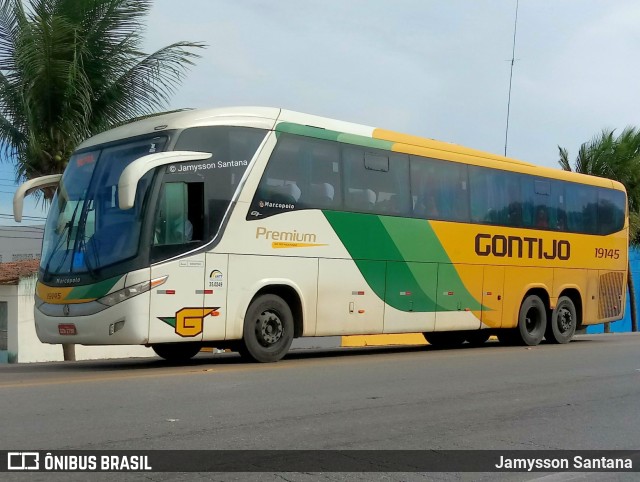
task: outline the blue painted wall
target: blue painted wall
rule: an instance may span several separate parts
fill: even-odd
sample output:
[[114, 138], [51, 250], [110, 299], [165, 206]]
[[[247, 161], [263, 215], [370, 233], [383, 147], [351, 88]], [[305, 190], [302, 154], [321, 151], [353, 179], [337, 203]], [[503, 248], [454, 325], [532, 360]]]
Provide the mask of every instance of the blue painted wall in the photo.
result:
[[[636, 292], [636, 302], [637, 308], [639, 302], [638, 295], [640, 288], [640, 250], [631, 247], [629, 254], [632, 275]], [[627, 292], [627, 299], [625, 311], [625, 315], [623, 319], [610, 324], [610, 332], [631, 332], [631, 322], [629, 302], [629, 297]], [[598, 325], [590, 326], [586, 329], [588, 334], [604, 333], [604, 324], [600, 324]]]

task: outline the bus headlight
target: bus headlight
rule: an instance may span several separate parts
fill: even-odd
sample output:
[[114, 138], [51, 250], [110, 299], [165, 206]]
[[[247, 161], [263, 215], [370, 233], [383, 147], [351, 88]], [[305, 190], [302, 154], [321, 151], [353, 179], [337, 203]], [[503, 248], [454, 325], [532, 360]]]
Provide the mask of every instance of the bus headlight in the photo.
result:
[[146, 281], [130, 286], [109, 294], [96, 301], [107, 306], [113, 306], [121, 302], [138, 295], [146, 292], [153, 288], [164, 284], [168, 277], [167, 275], [150, 281]]

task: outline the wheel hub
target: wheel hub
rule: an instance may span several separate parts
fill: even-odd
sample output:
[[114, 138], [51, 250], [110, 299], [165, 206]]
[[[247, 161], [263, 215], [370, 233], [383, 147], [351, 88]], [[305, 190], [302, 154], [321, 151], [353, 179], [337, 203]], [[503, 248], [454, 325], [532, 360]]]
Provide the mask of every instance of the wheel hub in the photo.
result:
[[564, 333], [570, 330], [572, 326], [573, 322], [572, 315], [571, 311], [565, 308], [560, 308], [558, 311], [558, 327], [561, 332]]
[[260, 340], [264, 346], [269, 346], [275, 344], [282, 338], [284, 331], [283, 323], [277, 313], [270, 311], [265, 311], [258, 317], [258, 332]]

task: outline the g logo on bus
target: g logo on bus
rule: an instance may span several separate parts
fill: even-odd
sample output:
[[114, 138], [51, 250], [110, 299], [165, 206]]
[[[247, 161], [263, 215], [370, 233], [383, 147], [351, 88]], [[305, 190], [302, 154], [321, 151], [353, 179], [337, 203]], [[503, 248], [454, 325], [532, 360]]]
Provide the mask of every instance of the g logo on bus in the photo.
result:
[[211, 308], [183, 308], [177, 312], [176, 311], [175, 317], [159, 317], [160, 320], [175, 328], [175, 333], [183, 337], [192, 337], [200, 335], [203, 331], [204, 318], [210, 315], [213, 316], [219, 316], [218, 307]]
[[67, 316], [70, 314], [70, 306], [67, 304], [66, 303], [63, 307], [63, 313], [66, 317]]

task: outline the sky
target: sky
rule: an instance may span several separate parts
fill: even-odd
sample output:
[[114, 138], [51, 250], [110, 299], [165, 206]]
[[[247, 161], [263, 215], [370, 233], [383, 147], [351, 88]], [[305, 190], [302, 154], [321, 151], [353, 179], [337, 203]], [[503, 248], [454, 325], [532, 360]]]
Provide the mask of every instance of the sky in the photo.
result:
[[[208, 45], [175, 94], [168, 108], [201, 108], [248, 105], [279, 107], [460, 144], [498, 154], [504, 154], [510, 67], [517, 0], [185, 0], [156, 0], [148, 19], [144, 47], [150, 52], [178, 40], [201, 41]], [[640, 0], [520, 0], [519, 4], [507, 151], [507, 156], [546, 166], [557, 167], [558, 145], [567, 148], [573, 159], [581, 145], [605, 128], [620, 130], [629, 125], [640, 127], [640, 28]], [[13, 178], [11, 165], [0, 165], [0, 213], [11, 212], [11, 196], [4, 184]], [[28, 204], [24, 214], [42, 216], [42, 209]]]

